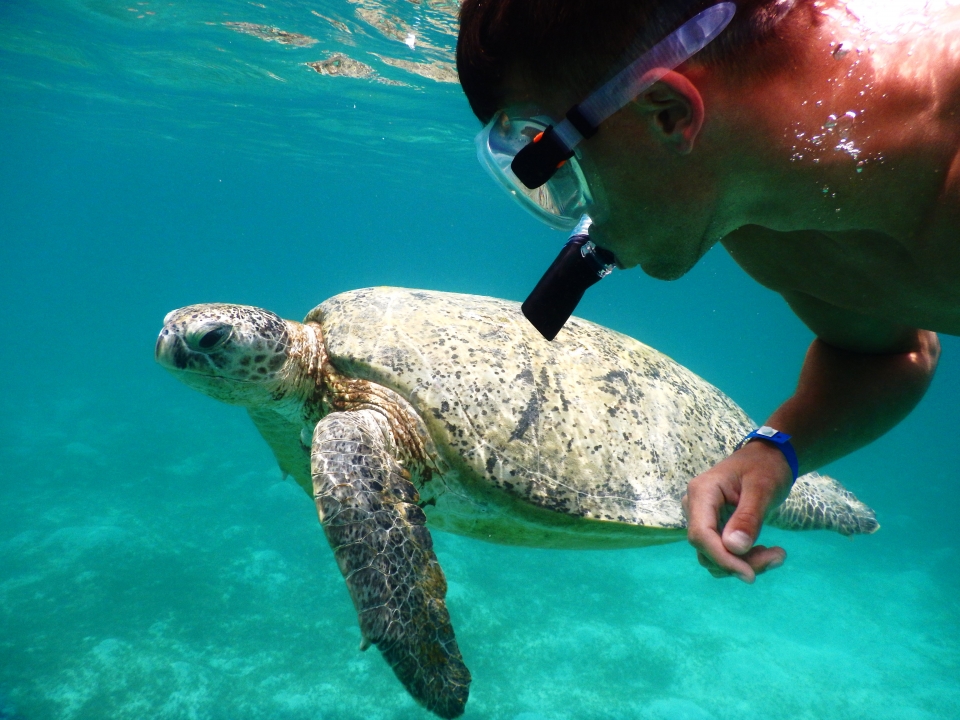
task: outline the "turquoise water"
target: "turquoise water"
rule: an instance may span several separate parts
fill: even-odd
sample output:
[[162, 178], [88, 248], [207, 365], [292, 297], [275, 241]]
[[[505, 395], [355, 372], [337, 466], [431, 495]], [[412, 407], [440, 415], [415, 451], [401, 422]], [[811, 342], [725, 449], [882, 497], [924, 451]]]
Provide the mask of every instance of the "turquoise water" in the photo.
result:
[[[485, 176], [473, 157], [474, 120], [456, 85], [424, 77], [450, 63], [453, 3], [310, 2], [54, 0], [11, 0], [0, 5], [0, 337], [0, 718], [412, 719], [430, 717], [409, 698], [377, 652], [360, 653], [355, 615], [309, 498], [281, 474], [243, 411], [218, 404], [180, 385], [153, 362], [153, 345], [165, 312], [186, 304], [215, 300], [256, 304], [297, 319], [332, 293], [384, 283], [523, 299], [564, 238], [523, 215]], [[787, 547], [788, 563], [750, 587], [709, 577], [685, 544], [626, 551], [564, 552], [501, 547], [436, 533], [436, 550], [449, 582], [448, 605], [474, 682], [465, 718], [517, 720], [628, 718], [647, 720], [926, 720], [960, 718], [960, 541], [957, 537], [959, 342], [945, 337], [942, 367], [928, 396], [908, 420], [879, 442], [827, 469], [876, 510], [883, 528], [871, 538], [765, 531], [764, 540]], [[809, 336], [777, 297], [752, 284], [718, 248], [682, 281], [662, 284], [635, 271], [616, 273], [591, 291], [579, 313], [661, 349], [724, 390], [760, 419], [791, 391]], [[323, 76], [305, 66], [339, 51], [370, 66], [366, 78]], [[255, 23], [317, 39], [309, 46], [286, 45], [234, 30], [223, 22]]]

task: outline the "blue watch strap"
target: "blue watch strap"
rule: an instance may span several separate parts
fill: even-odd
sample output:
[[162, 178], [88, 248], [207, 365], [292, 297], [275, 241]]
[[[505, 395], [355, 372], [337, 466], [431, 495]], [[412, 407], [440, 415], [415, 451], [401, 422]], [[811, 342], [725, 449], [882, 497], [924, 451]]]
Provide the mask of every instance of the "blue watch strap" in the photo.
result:
[[794, 482], [796, 481], [799, 473], [799, 465], [797, 456], [795, 450], [789, 441], [791, 436], [768, 426], [762, 426], [751, 432], [738, 444], [736, 449], [739, 449], [752, 440], [756, 439], [768, 441], [780, 450], [787, 462], [791, 470]]

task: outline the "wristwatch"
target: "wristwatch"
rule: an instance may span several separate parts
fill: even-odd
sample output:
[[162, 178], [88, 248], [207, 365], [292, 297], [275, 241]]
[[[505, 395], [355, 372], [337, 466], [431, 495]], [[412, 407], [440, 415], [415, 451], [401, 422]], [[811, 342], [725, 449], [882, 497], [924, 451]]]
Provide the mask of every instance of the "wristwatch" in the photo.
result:
[[740, 449], [753, 440], [762, 440], [770, 443], [780, 450], [787, 462], [791, 470], [794, 483], [798, 476], [799, 465], [797, 456], [795, 450], [789, 441], [791, 436], [768, 426], [762, 426], [752, 431], [737, 444], [735, 451]]

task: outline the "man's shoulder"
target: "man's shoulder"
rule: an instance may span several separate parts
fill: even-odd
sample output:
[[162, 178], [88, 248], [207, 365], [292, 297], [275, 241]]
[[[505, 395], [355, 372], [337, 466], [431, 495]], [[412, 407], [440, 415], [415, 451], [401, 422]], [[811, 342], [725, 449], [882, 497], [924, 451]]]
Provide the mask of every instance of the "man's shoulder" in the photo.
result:
[[900, 240], [890, 235], [870, 229], [776, 231], [749, 224], [725, 237], [722, 243], [736, 263], [760, 284], [781, 294], [800, 292], [818, 297], [832, 304], [861, 312], [872, 312], [888, 300], [905, 301], [922, 301], [928, 294], [926, 284], [936, 274], [931, 266], [938, 263], [922, 257], [922, 242]]
[[[819, 337], [833, 346], [863, 352], [886, 352], [909, 346], [915, 337], [915, 330], [907, 324], [865, 313], [863, 308], [855, 309], [846, 294], [849, 277], [857, 287], [856, 272], [840, 263], [824, 268], [822, 258], [831, 256], [846, 243], [845, 232], [837, 235], [815, 231], [779, 232], [752, 226], [728, 236], [722, 243], [737, 263], [757, 281], [782, 295], [796, 315]], [[810, 258], [818, 258], [821, 262], [819, 268], [813, 265]], [[831, 284], [840, 285], [841, 289], [826, 287]]]
[[796, 289], [798, 280], [804, 272], [806, 263], [802, 260], [805, 248], [827, 241], [827, 236], [817, 231], [799, 231], [781, 232], [755, 225], [747, 225], [727, 235], [721, 243], [737, 264], [755, 280], [770, 289], [781, 293]]

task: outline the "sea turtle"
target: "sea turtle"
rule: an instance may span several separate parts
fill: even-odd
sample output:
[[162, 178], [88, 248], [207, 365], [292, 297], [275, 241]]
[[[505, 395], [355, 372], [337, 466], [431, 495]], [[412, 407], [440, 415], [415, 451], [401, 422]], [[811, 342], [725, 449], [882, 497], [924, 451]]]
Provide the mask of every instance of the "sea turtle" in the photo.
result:
[[[326, 300], [298, 324], [256, 307], [220, 304], [193, 305], [167, 314], [156, 347], [156, 359], [186, 384], [224, 402], [244, 406], [283, 469], [315, 498], [319, 517], [357, 610], [364, 648], [375, 643], [413, 697], [442, 718], [458, 717], [464, 710], [471, 678], [459, 652], [444, 600], [447, 587], [426, 526], [493, 542], [555, 548], [624, 548], [678, 541], [686, 536], [681, 501], [688, 480], [729, 454], [753, 425], [742, 410], [716, 388], [657, 351], [615, 331], [573, 317], [554, 342], [547, 342], [523, 318], [516, 303], [486, 297], [394, 288], [368, 288], [344, 293]], [[767, 521], [786, 529], [831, 529], [844, 534], [871, 533], [878, 527], [873, 512], [831, 478], [813, 473], [800, 477], [786, 500]]]

